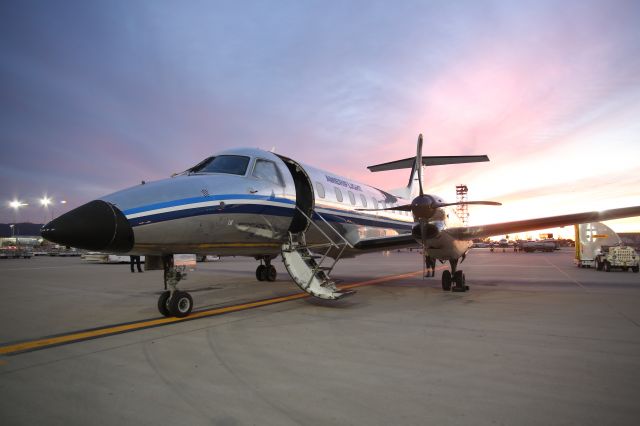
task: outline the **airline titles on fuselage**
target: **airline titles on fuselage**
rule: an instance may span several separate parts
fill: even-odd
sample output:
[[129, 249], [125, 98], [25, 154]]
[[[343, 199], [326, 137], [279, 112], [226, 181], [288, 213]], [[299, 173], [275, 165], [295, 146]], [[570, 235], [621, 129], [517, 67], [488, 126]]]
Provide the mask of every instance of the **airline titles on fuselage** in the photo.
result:
[[361, 186], [347, 182], [341, 179], [336, 178], [326, 175], [325, 176], [327, 181], [332, 183], [338, 185], [351, 189], [362, 192]]

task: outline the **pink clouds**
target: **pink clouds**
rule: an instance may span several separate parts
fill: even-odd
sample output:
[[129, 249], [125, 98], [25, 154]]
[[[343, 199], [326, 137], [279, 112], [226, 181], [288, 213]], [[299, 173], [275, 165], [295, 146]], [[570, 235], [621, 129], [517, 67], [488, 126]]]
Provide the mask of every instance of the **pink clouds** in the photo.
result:
[[[496, 199], [506, 204], [498, 210], [480, 208], [472, 212], [473, 223], [485, 223], [531, 217], [638, 204], [640, 200], [640, 144], [636, 136], [640, 133], [640, 75], [629, 75], [625, 69], [613, 70], [608, 65], [618, 53], [611, 44], [595, 43], [593, 50], [583, 49], [572, 57], [564, 57], [561, 52], [572, 52], [574, 39], [565, 46], [538, 44], [534, 50], [522, 52], [487, 46], [473, 57], [462, 58], [415, 90], [423, 95], [423, 108], [413, 117], [414, 127], [425, 133], [424, 155], [488, 154], [493, 162], [487, 164], [427, 168], [425, 178], [430, 191], [452, 198], [455, 183], [469, 184], [472, 199]], [[370, 163], [386, 161], [411, 155], [411, 146], [416, 134], [403, 131], [403, 140], [373, 150], [376, 156]], [[406, 172], [370, 178], [362, 174], [357, 176], [389, 188], [389, 179], [400, 184], [406, 180]]]

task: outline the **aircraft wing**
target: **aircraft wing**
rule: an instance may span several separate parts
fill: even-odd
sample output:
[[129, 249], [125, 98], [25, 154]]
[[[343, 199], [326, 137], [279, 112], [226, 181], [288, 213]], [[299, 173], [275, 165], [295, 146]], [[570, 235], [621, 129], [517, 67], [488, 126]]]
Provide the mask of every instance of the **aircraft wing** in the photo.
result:
[[484, 238], [492, 236], [537, 230], [571, 225], [585, 223], [624, 218], [629, 217], [640, 216], [640, 206], [631, 207], [564, 215], [533, 219], [492, 224], [476, 226], [448, 228], [445, 232], [457, 239], [466, 240], [477, 238]]
[[354, 246], [354, 248], [362, 250], [387, 250], [411, 247], [418, 247], [419, 245], [415, 238], [410, 234], [402, 234], [394, 236], [368, 238], [359, 240]]

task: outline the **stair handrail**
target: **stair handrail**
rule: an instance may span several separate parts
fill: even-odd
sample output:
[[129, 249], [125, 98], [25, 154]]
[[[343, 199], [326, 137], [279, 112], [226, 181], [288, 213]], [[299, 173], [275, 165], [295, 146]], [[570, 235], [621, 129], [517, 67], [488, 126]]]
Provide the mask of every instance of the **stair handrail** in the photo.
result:
[[[343, 240], [346, 245], [353, 249], [354, 247], [349, 241], [344, 238], [344, 236], [337, 231], [319, 212], [314, 210], [316, 214], [329, 228], [333, 230], [335, 234]], [[315, 226], [319, 229], [317, 225]]]
[[[337, 243], [330, 237], [305, 213], [300, 207], [296, 206], [296, 208], [309, 222], [312, 225], [330, 242], [337, 248], [340, 245]], [[341, 234], [322, 217], [318, 212], [314, 210], [314, 213], [318, 215], [329, 227], [331, 229], [351, 248], [354, 248]]]

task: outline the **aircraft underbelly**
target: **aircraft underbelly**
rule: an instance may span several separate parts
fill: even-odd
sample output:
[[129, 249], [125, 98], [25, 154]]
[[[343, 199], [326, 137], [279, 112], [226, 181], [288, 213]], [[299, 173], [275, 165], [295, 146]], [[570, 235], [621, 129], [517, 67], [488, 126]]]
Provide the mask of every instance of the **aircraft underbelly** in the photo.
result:
[[135, 244], [132, 251], [164, 253], [200, 253], [204, 254], [237, 255], [260, 253], [265, 252], [278, 252], [282, 244], [287, 240], [291, 217], [259, 214], [227, 213], [197, 216], [141, 225], [134, 227], [134, 234]]

